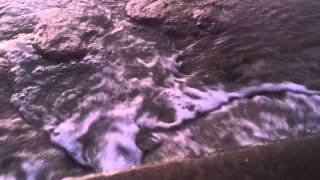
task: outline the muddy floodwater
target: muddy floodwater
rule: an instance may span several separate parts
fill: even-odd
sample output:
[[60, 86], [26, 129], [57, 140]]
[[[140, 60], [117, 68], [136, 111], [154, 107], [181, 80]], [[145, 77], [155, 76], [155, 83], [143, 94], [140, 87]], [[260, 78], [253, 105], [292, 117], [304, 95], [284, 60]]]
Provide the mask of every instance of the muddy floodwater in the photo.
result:
[[314, 0], [130, 0], [0, 0], [0, 179], [59, 179], [70, 176], [79, 176], [95, 172], [107, 172], [179, 158], [191, 157], [205, 157], [215, 153], [245, 146], [256, 146], [276, 140], [313, 134], [320, 131], [320, 1]]

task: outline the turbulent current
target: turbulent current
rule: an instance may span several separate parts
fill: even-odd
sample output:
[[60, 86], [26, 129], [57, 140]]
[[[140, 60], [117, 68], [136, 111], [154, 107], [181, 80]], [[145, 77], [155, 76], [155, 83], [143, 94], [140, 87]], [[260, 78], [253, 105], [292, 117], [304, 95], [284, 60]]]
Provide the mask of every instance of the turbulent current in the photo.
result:
[[0, 123], [0, 179], [58, 179], [68, 176], [81, 175], [92, 172], [105, 172], [127, 168], [144, 163], [152, 163], [174, 158], [207, 156], [216, 152], [243, 146], [263, 144], [270, 141], [320, 132], [320, 1], [314, 0], [196, 0], [192, 1], [182, 0], [24, 0], [0, 0], [0, 57], [1, 105], [12, 109], [1, 108]]

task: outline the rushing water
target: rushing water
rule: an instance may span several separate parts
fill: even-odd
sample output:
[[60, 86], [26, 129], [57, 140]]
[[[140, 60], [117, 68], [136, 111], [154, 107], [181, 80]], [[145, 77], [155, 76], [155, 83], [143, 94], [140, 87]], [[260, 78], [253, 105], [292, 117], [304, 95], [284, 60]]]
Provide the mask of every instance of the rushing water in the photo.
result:
[[[320, 125], [320, 93], [319, 89], [320, 65], [320, 2], [315, 0], [247, 1], [216, 1], [217, 5], [225, 4], [215, 16], [219, 31], [214, 31], [196, 39], [184, 48], [177, 48], [176, 40], [154, 27], [142, 25], [130, 20], [125, 11], [126, 1], [105, 0], [79, 1], [66, 0], [62, 1], [43, 1], [39, 0], [19, 1], [0, 0], [0, 59], [8, 60], [11, 64], [10, 77], [13, 90], [11, 101], [26, 122], [49, 135], [50, 141], [61, 148], [79, 164], [100, 171], [108, 171], [125, 168], [139, 164], [144, 158], [146, 162], [175, 157], [195, 156], [203, 156], [228, 147], [230, 142], [239, 146], [252, 145], [303, 133], [319, 132]], [[147, 147], [149, 142], [155, 146], [161, 146], [152, 153], [153, 147]], [[288, 112], [297, 115], [289, 117]], [[32, 173], [36, 174], [37, 170], [32, 169]]]

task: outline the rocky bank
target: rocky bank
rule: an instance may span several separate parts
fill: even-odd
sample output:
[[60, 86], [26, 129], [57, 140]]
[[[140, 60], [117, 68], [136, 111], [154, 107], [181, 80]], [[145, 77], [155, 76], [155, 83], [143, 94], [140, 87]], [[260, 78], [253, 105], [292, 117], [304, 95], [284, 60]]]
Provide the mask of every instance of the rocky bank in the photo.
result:
[[151, 164], [178, 158], [203, 158], [219, 152], [234, 150], [246, 146], [255, 146], [283, 139], [301, 137], [318, 133], [320, 129], [320, 62], [320, 2], [312, 0], [242, 0], [91, 0], [27, 0], [0, 0], [0, 179], [59, 179], [70, 176], [79, 176], [94, 172], [106, 172], [125, 169], [142, 164]]

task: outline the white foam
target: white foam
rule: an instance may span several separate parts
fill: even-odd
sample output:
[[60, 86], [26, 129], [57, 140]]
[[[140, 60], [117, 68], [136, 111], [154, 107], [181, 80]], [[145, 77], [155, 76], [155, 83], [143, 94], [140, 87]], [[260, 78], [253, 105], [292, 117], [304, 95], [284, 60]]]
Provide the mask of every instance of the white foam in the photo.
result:
[[[143, 98], [139, 96], [130, 102], [125, 102], [114, 107], [114, 109], [107, 112], [108, 117], [112, 117], [116, 120], [113, 126], [117, 128], [118, 131], [114, 132], [110, 132], [106, 131], [102, 143], [105, 142], [107, 143], [100, 147], [102, 147], [97, 154], [98, 167], [100, 171], [108, 171], [125, 168], [134, 165], [139, 164], [142, 156], [142, 151], [136, 146], [135, 141], [135, 137], [139, 130], [138, 126], [135, 124], [134, 119], [139, 108], [140, 108]], [[116, 147], [121, 146], [127, 152], [124, 154], [120, 153]]]
[[[166, 129], [178, 126], [186, 120], [192, 119], [196, 117], [197, 113], [204, 113], [218, 108], [223, 105], [228, 103], [231, 99], [238, 98], [245, 98], [256, 94], [270, 92], [270, 93], [283, 92], [291, 92], [297, 94], [301, 93], [299, 94], [318, 96], [320, 95], [320, 91], [315, 91], [309, 90], [304, 86], [292, 83], [287, 82], [278, 84], [270, 83], [265, 83], [260, 85], [247, 87], [243, 88], [238, 91], [232, 92], [228, 92], [220, 90], [210, 90], [209, 88], [205, 91], [201, 91], [197, 89], [189, 87], [183, 86], [176, 86], [172, 88], [166, 89], [161, 92], [159, 96], [167, 101], [171, 107], [175, 109], [175, 117], [174, 122], [170, 123], [161, 122], [161, 121], [156, 122], [156, 121], [151, 119], [145, 126], [149, 128], [161, 128]], [[146, 118], [151, 115], [144, 115], [138, 122], [147, 122], [148, 120]], [[309, 101], [310, 107], [316, 110], [316, 106]], [[195, 97], [188, 96], [190, 94]]]
[[87, 116], [84, 121], [78, 122], [76, 122], [80, 115], [79, 113], [74, 114], [71, 118], [67, 119], [64, 123], [60, 124], [54, 131], [54, 132], [50, 137], [51, 141], [61, 146], [67, 150], [76, 161], [83, 165], [88, 165], [86, 161], [83, 157], [83, 148], [81, 144], [77, 141], [79, 137], [80, 137], [85, 134], [86, 134], [90, 126], [98, 119], [101, 114], [101, 112], [97, 110], [97, 111], [90, 112]]
[[129, 102], [127, 101], [123, 103], [117, 105], [111, 110], [107, 112], [108, 116], [112, 117], [116, 117], [125, 119], [129, 122], [132, 123], [134, 118], [136, 115], [138, 108], [140, 107], [143, 100], [143, 97], [141, 96], [137, 96], [136, 98]]
[[264, 120], [262, 123], [262, 127], [259, 128], [264, 130], [267, 135], [265, 138], [268, 139], [280, 138], [284, 138], [287, 137], [279, 133], [276, 131], [280, 129], [286, 132], [290, 132], [290, 128], [287, 122], [287, 117], [284, 117], [278, 116], [275, 114], [268, 112], [263, 112], [259, 113], [260, 118]]
[[[142, 152], [136, 145], [134, 140], [137, 133], [139, 129], [135, 124], [124, 124], [121, 123], [117, 124], [122, 133], [116, 132], [118, 133], [106, 133], [104, 138], [107, 143], [102, 149], [98, 152], [97, 157], [99, 164], [99, 171], [106, 171], [117, 170], [138, 164], [139, 164], [142, 156]], [[126, 150], [127, 155], [120, 154], [122, 153], [117, 150], [117, 146], [120, 146]]]
[[[266, 136], [260, 128], [258, 127], [253, 123], [245, 119], [241, 118], [236, 122], [238, 122], [237, 127], [239, 128], [233, 129], [234, 133], [234, 137], [238, 143], [242, 146], [245, 146], [259, 143], [254, 139], [257, 138], [265, 138]], [[250, 137], [250, 135], [244, 131], [243, 130], [241, 127], [246, 127], [253, 131], [253, 137], [255, 138]]]
[[[79, 121], [80, 113], [76, 113], [71, 117], [54, 129], [54, 133], [50, 136], [52, 141], [66, 149], [75, 160], [81, 164], [91, 166], [97, 168], [98, 171], [108, 171], [128, 167], [140, 163], [140, 161], [142, 154], [141, 150], [136, 146], [135, 141], [136, 133], [137, 135], [139, 129], [134, 120], [136, 113], [140, 107], [143, 99], [140, 95], [131, 101], [126, 101], [122, 103], [115, 105], [114, 108], [107, 111], [104, 111], [102, 106], [93, 110], [81, 121]], [[107, 128], [103, 135], [102, 133], [103, 138], [99, 137], [99, 144], [88, 148], [94, 148], [96, 153], [92, 158], [92, 156], [84, 158], [84, 146], [78, 141], [80, 137], [87, 133], [91, 125], [99, 119], [102, 115], [107, 117], [104, 121], [115, 120], [109, 123], [117, 130], [109, 132]], [[101, 95], [87, 98], [80, 107], [88, 106], [92, 100], [100, 97]], [[127, 153], [123, 154], [116, 149], [120, 145]]]
[[15, 175], [11, 173], [12, 174], [1, 174], [0, 176], [0, 180], [16, 180], [16, 176]]
[[[240, 146], [256, 145], [263, 144], [269, 141], [283, 139], [289, 136], [296, 136], [302, 133], [314, 133], [320, 131], [319, 126], [320, 125], [319, 116], [320, 102], [318, 96], [293, 93], [288, 92], [286, 96], [279, 98], [269, 98], [262, 95], [256, 96], [251, 99], [239, 99], [231, 102], [213, 112], [210, 113], [205, 117], [198, 120], [210, 122], [196, 122], [187, 127], [183, 127], [177, 131], [160, 131], [157, 135], [163, 138], [163, 144], [158, 152], [167, 158], [171, 158], [176, 156], [185, 157], [189, 156], [191, 150], [196, 156], [199, 151], [201, 156], [211, 153], [215, 150], [227, 148], [232, 148]], [[256, 113], [251, 109], [245, 109], [244, 107], [251, 108], [253, 104], [257, 106]], [[301, 117], [295, 117], [299, 110], [303, 113]], [[153, 120], [153, 126], [157, 125], [157, 121]], [[286, 103], [290, 100], [290, 104]]]
[[36, 179], [37, 173], [38, 175], [38, 170], [40, 169], [42, 164], [43, 164], [43, 162], [38, 160], [39, 161], [27, 162], [23, 162], [21, 166], [21, 167], [24, 171], [26, 174], [26, 180], [32, 180]]

